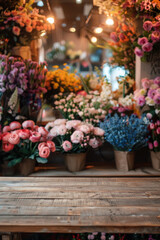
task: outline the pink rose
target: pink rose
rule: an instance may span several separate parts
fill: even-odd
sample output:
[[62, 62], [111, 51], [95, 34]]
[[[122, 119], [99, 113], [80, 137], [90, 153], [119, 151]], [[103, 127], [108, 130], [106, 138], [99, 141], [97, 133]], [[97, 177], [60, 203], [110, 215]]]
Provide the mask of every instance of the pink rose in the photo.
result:
[[76, 132], [75, 130], [71, 136], [71, 141], [74, 143], [79, 143], [83, 140], [84, 136], [83, 132], [76, 130]]
[[67, 131], [66, 125], [61, 125], [56, 127], [57, 129], [57, 134], [60, 135], [65, 135]]
[[20, 28], [16, 26], [13, 26], [12, 31], [14, 35], [19, 36], [20, 34]]
[[19, 137], [22, 139], [28, 139], [30, 136], [30, 130], [26, 129], [21, 129], [19, 133]]
[[112, 32], [110, 35], [110, 37], [114, 42], [118, 42], [119, 40], [116, 32]]
[[27, 120], [23, 122], [22, 125], [22, 126], [25, 130], [26, 128], [33, 129], [35, 125], [34, 121], [30, 120]]
[[39, 133], [44, 137], [46, 137], [48, 135], [48, 131], [43, 127], [39, 127], [38, 130]]
[[125, 108], [123, 107], [119, 107], [118, 110], [119, 113], [121, 113], [125, 112]]
[[159, 136], [160, 133], [160, 127], [158, 127], [156, 131]]
[[41, 135], [39, 132], [33, 131], [32, 130], [31, 135], [29, 139], [30, 141], [35, 143], [36, 142], [40, 141]]
[[149, 149], [152, 150], [153, 148], [153, 144], [149, 142], [148, 145]]
[[156, 90], [154, 89], [150, 89], [148, 92], [148, 96], [153, 99], [156, 93]]
[[11, 122], [9, 126], [11, 130], [20, 129], [21, 128], [21, 124], [19, 122], [15, 121], [14, 121], [12, 122]]
[[141, 37], [143, 38], [138, 38], [138, 44], [142, 46], [143, 45], [146, 43], [148, 43], [148, 39], [145, 37]]
[[151, 39], [154, 43], [159, 41], [160, 39], [160, 32], [158, 31], [153, 31], [151, 35]]
[[143, 24], [143, 26], [144, 30], [149, 32], [149, 30], [150, 32], [153, 26], [152, 22], [150, 21], [145, 21]]
[[30, 33], [31, 31], [32, 33], [33, 28], [30, 26], [26, 26], [26, 31]]
[[102, 129], [98, 127], [94, 127], [94, 131], [93, 131], [96, 136], [104, 136], [105, 131]]
[[153, 44], [149, 42], [147, 43], [146, 43], [142, 46], [142, 50], [145, 52], [149, 52], [152, 51], [153, 47]]
[[134, 51], [135, 55], [140, 56], [138, 57], [142, 57], [144, 53], [140, 48], [136, 47]]
[[72, 143], [68, 141], [64, 141], [62, 145], [62, 146], [65, 152], [66, 151], [67, 152], [71, 150], [72, 148]]
[[40, 147], [39, 151], [39, 155], [41, 158], [45, 158], [49, 157], [50, 153], [50, 151], [49, 147], [45, 146], [44, 147]]
[[154, 147], [158, 147], [159, 143], [158, 145], [158, 141], [155, 140], [153, 144], [154, 144]]
[[95, 138], [91, 139], [90, 138], [89, 144], [92, 148], [96, 148], [99, 147], [99, 141]]
[[51, 141], [47, 141], [47, 143], [46, 143], [49, 148], [51, 152], [55, 152], [56, 150], [55, 143]]
[[69, 120], [71, 121], [67, 121], [66, 126], [66, 128], [70, 130], [71, 128], [75, 128], [82, 123], [81, 122], [80, 120]]
[[11, 131], [10, 127], [8, 126], [4, 126], [3, 129], [3, 133]]
[[84, 124], [80, 125], [77, 127], [77, 130], [84, 132], [85, 134], [89, 134], [90, 132], [90, 127]]
[[2, 134], [2, 141], [4, 142], [8, 142], [8, 140], [10, 136], [11, 133], [7, 132], [6, 132]]
[[139, 96], [137, 99], [137, 104], [142, 107], [145, 103], [145, 97], [143, 96]]
[[148, 119], [152, 119], [152, 114], [151, 113], [147, 113], [146, 116]]
[[20, 140], [20, 139], [19, 135], [13, 132], [12, 132], [9, 137], [8, 142], [15, 145], [18, 144], [19, 144]]
[[160, 29], [160, 21], [159, 21], [155, 23], [154, 22], [153, 26], [156, 31], [159, 31]]
[[149, 79], [145, 78], [141, 80], [142, 84], [142, 86], [144, 89], [148, 89], [150, 87], [151, 83]]
[[2, 149], [4, 152], [8, 152], [12, 150], [13, 150], [14, 146], [15, 145], [10, 143], [6, 142], [8, 143], [3, 143], [2, 148]]
[[154, 129], [155, 125], [154, 127], [154, 123], [150, 123], [150, 126], [149, 124], [150, 129]]

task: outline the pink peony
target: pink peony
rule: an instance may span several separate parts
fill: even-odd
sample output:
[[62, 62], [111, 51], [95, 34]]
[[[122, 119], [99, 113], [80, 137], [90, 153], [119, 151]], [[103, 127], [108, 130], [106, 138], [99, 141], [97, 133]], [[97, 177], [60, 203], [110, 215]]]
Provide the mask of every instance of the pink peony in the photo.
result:
[[150, 87], [151, 83], [149, 79], [145, 78], [141, 80], [142, 84], [142, 86], [144, 89], [148, 89]]
[[136, 47], [134, 51], [135, 55], [140, 56], [138, 57], [142, 57], [144, 53], [140, 48]]
[[30, 136], [30, 130], [26, 129], [21, 129], [19, 133], [19, 137], [22, 139], [28, 139]]
[[22, 126], [25, 130], [26, 128], [33, 129], [35, 125], [34, 121], [30, 120], [27, 120], [23, 122], [22, 125]]
[[50, 149], [46, 146], [42, 147], [41, 147], [39, 151], [39, 155], [41, 158], [45, 158], [49, 157], [50, 153]]
[[156, 90], [154, 89], [150, 89], [148, 92], [148, 96], [153, 99], [156, 93]]
[[48, 131], [43, 127], [38, 127], [38, 132], [42, 135], [40, 136], [46, 137], [48, 135]]
[[145, 103], [145, 97], [143, 96], [139, 96], [137, 99], [137, 104], [142, 107]]
[[77, 128], [79, 124], [80, 126], [81, 122], [80, 120], [69, 120], [71, 121], [67, 121], [66, 126], [67, 130], [68, 128], [69, 130], [73, 128]]
[[56, 127], [57, 129], [57, 134], [60, 135], [65, 135], [67, 131], [66, 125], [61, 125]]
[[56, 119], [53, 124], [55, 125], [53, 126], [58, 126], [64, 124], [62, 125], [66, 124], [66, 121], [68, 120], [64, 119]]
[[160, 105], [160, 94], [158, 93], [154, 95], [153, 100], [156, 102], [154, 103]]
[[104, 136], [105, 131], [102, 129], [98, 127], [94, 127], [94, 134], [97, 136]]
[[4, 126], [2, 131], [3, 133], [11, 131], [10, 127], [8, 126]]
[[151, 39], [153, 42], [154, 43], [160, 41], [160, 32], [158, 31], [153, 31], [151, 35]]
[[159, 143], [158, 145], [158, 141], [155, 140], [153, 143], [154, 145], [154, 147], [158, 147]]
[[21, 124], [19, 122], [15, 121], [14, 121], [12, 122], [11, 122], [9, 126], [11, 130], [20, 129], [21, 128]]
[[153, 144], [149, 142], [148, 145], [149, 149], [152, 150], [153, 148]]
[[62, 146], [65, 152], [66, 151], [67, 152], [71, 150], [72, 148], [72, 143], [69, 141], [64, 141], [62, 145]]
[[90, 132], [90, 127], [87, 125], [86, 124], [82, 124], [83, 125], [79, 125], [77, 128], [77, 130], [81, 131], [86, 134], [89, 134]]
[[51, 141], [47, 141], [47, 143], [46, 143], [49, 148], [51, 152], [55, 152], [56, 150], [55, 143]]
[[13, 26], [12, 31], [14, 34], [14, 35], [19, 36], [20, 34], [20, 28], [15, 26]]
[[143, 23], [143, 27], [145, 31], [151, 31], [151, 30], [153, 26], [152, 22], [150, 21], [146, 21]]
[[71, 136], [71, 141], [74, 143], [79, 143], [83, 140], [84, 136], [83, 132], [76, 130], [76, 132], [75, 130]]
[[89, 144], [92, 148], [96, 148], [99, 147], [99, 141], [95, 138], [91, 139], [90, 138]]
[[40, 141], [41, 135], [39, 132], [33, 131], [32, 130], [30, 138], [28, 139], [32, 142], [36, 142]]
[[13, 150], [14, 146], [15, 145], [10, 143], [6, 142], [8, 143], [3, 143], [2, 148], [2, 149], [4, 152], [8, 152], [12, 150]]
[[143, 38], [138, 38], [138, 44], [142, 46], [143, 45], [146, 43], [148, 43], [148, 39], [145, 37], [141, 37]]
[[149, 52], [152, 51], [153, 47], [153, 44], [149, 42], [147, 43], [146, 43], [142, 46], [142, 50], [145, 52]]
[[15, 145], [18, 144], [19, 144], [20, 140], [20, 139], [19, 135], [13, 132], [12, 132], [9, 137], [8, 142]]
[[56, 126], [54, 127], [50, 130], [50, 136], [52, 136], [52, 138], [56, 137], [58, 135], [57, 131], [57, 127]]

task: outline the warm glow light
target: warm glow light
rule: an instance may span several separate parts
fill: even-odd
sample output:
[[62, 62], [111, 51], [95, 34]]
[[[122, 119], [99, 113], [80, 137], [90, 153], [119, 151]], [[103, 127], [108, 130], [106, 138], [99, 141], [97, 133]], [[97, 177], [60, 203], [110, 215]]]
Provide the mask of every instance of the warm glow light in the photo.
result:
[[106, 24], [110, 26], [114, 25], [114, 20], [111, 18], [107, 18], [106, 23]]
[[43, 32], [39, 35], [42, 37], [46, 35], [46, 31], [41, 31]]
[[96, 37], [92, 37], [91, 40], [92, 43], [96, 43], [97, 42], [97, 38]]
[[76, 32], [76, 28], [74, 27], [72, 27], [68, 30], [73, 33]]
[[81, 4], [82, 2], [82, 0], [76, 0], [77, 5], [78, 4]]
[[44, 5], [43, 1], [38, 1], [37, 4], [37, 6], [41, 7], [45, 6]]
[[52, 17], [48, 17], [47, 20], [50, 24], [53, 24], [54, 22], [54, 18]]
[[98, 34], [102, 33], [103, 29], [104, 28], [98, 27], [94, 29], [94, 31], [97, 35]]

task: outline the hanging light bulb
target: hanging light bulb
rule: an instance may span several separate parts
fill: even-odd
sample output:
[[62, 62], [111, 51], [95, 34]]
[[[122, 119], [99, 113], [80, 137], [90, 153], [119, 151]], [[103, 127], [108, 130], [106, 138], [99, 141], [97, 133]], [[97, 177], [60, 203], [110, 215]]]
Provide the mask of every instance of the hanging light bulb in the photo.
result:
[[112, 17], [108, 17], [106, 21], [106, 24], [110, 26], [114, 25], [114, 21]]
[[47, 20], [50, 24], [53, 24], [54, 22], [54, 18], [52, 17], [48, 17]]
[[69, 31], [73, 33], [76, 32], [76, 28], [75, 27], [71, 27], [70, 29], [69, 27]]
[[103, 28], [99, 27], [98, 27], [94, 29], [94, 32], [97, 34], [99, 34], [103, 32]]
[[93, 43], [96, 43], [97, 42], [97, 38], [93, 36], [91, 39], [92, 44]]

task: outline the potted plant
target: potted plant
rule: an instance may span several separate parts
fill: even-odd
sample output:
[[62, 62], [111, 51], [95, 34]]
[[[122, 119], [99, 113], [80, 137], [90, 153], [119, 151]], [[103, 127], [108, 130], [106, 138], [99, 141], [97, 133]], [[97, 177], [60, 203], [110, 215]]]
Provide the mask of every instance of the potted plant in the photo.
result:
[[103, 141], [104, 131], [101, 129], [90, 124], [83, 122], [79, 120], [74, 120], [58, 119], [53, 122], [49, 123], [46, 125], [46, 129], [50, 131], [50, 137], [51, 135], [56, 146], [56, 150], [61, 152], [65, 154], [65, 160], [67, 168], [69, 171], [73, 172], [82, 170], [84, 168], [85, 164], [86, 153], [89, 147], [93, 148], [97, 148], [101, 145]]
[[34, 171], [35, 163], [36, 161], [40, 163], [46, 163], [50, 153], [55, 151], [55, 145], [50, 139], [49, 141], [50, 137], [48, 131], [43, 127], [39, 127], [35, 125], [35, 123], [31, 120], [27, 120], [22, 123], [22, 125], [18, 122], [15, 121], [10, 123], [10, 125], [3, 128], [3, 132], [1, 137], [2, 139], [2, 146], [3, 160], [4, 164], [7, 160], [8, 166], [9, 167], [15, 166], [15, 165], [19, 164], [19, 170], [21, 175], [27, 175]]
[[100, 127], [105, 131], [105, 139], [113, 146], [115, 155], [116, 166], [119, 171], [128, 171], [134, 168], [134, 151], [135, 151], [147, 145], [147, 125], [148, 123], [146, 118], [142, 117], [143, 118], [138, 118], [137, 116], [133, 114], [130, 116], [124, 115], [126, 116], [120, 116], [117, 114], [113, 115], [115, 116], [107, 115], [104, 122], [100, 123]]
[[160, 115], [160, 77], [157, 77], [157, 78], [150, 80], [146, 78], [141, 80], [142, 84], [142, 88], [134, 92], [134, 96], [137, 104], [140, 108], [143, 113], [145, 113], [147, 118], [148, 118], [149, 124], [148, 128], [149, 130], [149, 137], [148, 146], [151, 152], [151, 155], [152, 165], [154, 169], [159, 169], [160, 167], [160, 136], [159, 138], [160, 130], [160, 121], [159, 123]]

